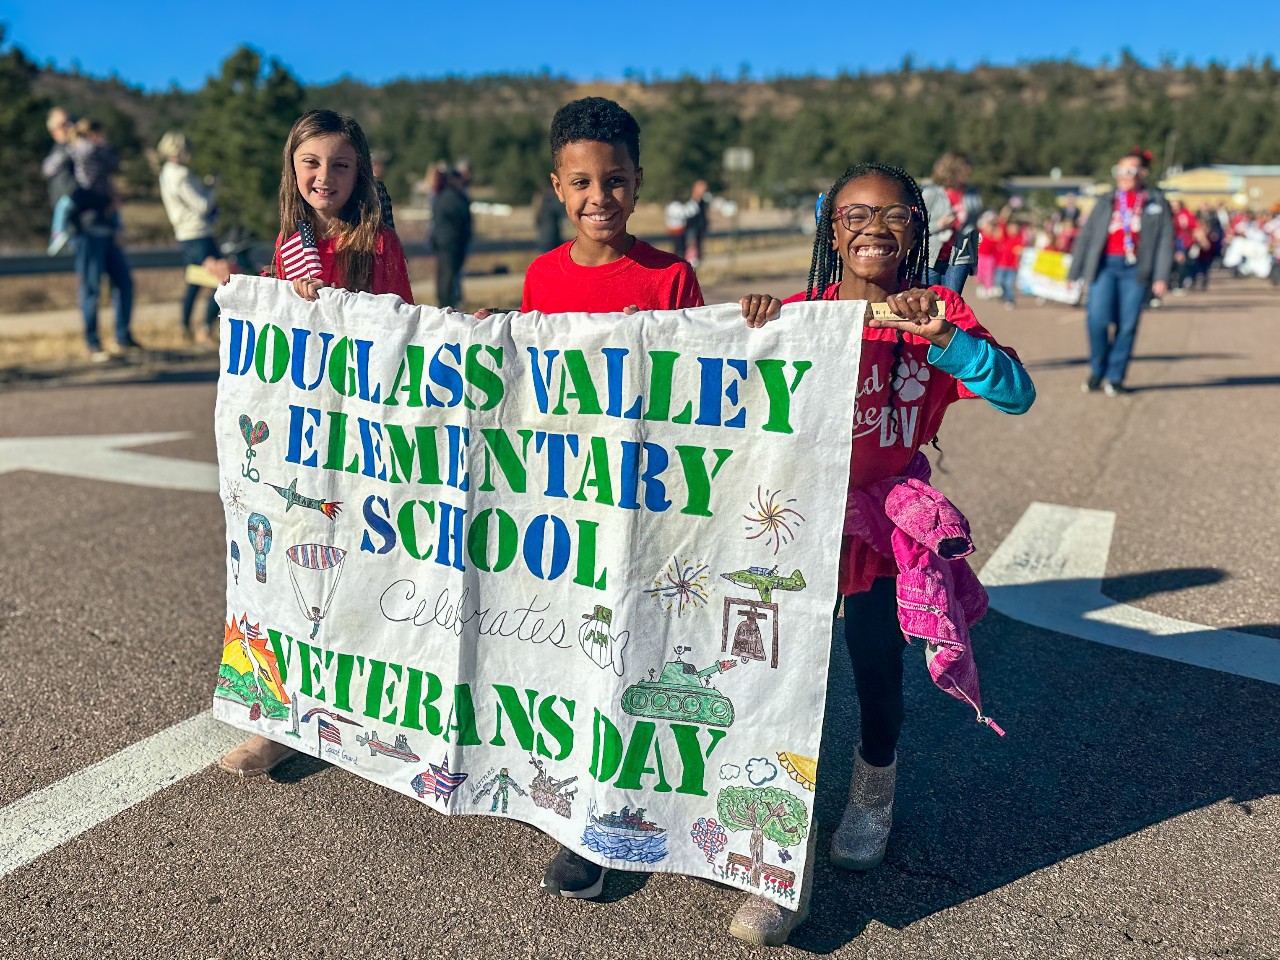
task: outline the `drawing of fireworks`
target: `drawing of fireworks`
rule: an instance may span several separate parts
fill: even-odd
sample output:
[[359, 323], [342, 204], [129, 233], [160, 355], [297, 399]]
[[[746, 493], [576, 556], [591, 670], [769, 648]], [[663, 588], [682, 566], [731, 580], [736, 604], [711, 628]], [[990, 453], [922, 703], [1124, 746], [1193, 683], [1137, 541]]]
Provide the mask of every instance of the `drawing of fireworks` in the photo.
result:
[[651, 588], [647, 588], [644, 592], [652, 597], [668, 611], [675, 609], [679, 618], [687, 608], [696, 608], [708, 603], [707, 582], [710, 577], [708, 565], [699, 561], [683, 561], [674, 556], [655, 577]]
[[749, 503], [752, 513], [742, 516], [750, 522], [745, 529], [749, 531], [758, 527], [755, 532], [745, 539], [752, 540], [766, 537], [772, 541], [775, 556], [781, 546], [795, 539], [795, 528], [805, 521], [805, 517], [794, 509], [785, 505], [797, 502], [794, 498], [782, 499], [782, 491], [761, 490], [758, 486], [757, 498]]
[[228, 508], [235, 516], [240, 516], [244, 514], [247, 509], [243, 496], [241, 484], [237, 481], [228, 481], [225, 501]]

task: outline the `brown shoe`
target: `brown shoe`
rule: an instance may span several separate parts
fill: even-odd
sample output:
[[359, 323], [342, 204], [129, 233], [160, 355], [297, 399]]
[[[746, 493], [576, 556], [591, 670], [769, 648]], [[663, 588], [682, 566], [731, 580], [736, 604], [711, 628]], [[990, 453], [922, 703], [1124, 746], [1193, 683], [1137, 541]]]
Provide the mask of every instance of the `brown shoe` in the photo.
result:
[[222, 771], [244, 778], [256, 777], [267, 773], [297, 752], [292, 748], [260, 736], [253, 736], [220, 759], [218, 765]]
[[789, 909], [763, 897], [751, 895], [740, 906], [730, 924], [729, 932], [733, 937], [758, 946], [780, 946], [786, 943], [792, 932], [808, 919], [813, 885], [813, 876], [816, 858], [816, 844], [818, 825], [816, 819], [811, 822], [807, 843], [806, 856], [801, 884], [802, 892], [795, 909]]
[[802, 904], [801, 909], [793, 910], [783, 907], [768, 899], [752, 895], [747, 898], [736, 912], [729, 929], [731, 936], [757, 946], [780, 946], [786, 943], [791, 933], [808, 918], [808, 902]]

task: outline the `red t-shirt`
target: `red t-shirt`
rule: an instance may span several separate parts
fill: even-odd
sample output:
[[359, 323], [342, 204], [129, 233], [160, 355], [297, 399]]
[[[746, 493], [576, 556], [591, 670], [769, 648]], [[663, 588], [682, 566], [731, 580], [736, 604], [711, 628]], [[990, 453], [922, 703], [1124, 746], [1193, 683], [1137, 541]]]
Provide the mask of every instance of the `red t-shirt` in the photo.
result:
[[[911, 334], [903, 334], [896, 377], [891, 375], [897, 331], [863, 326], [849, 483], [852, 488], [863, 488], [878, 481], [902, 474], [915, 453], [937, 434], [947, 407], [953, 402], [977, 396], [955, 378], [928, 363], [929, 341]], [[844, 537], [841, 555], [840, 590], [844, 595], [867, 591], [876, 577], [897, 575], [895, 561], [880, 555], [861, 539]], [[946, 303], [947, 319], [966, 332], [987, 341], [1016, 359], [1015, 352], [1003, 346], [984, 328], [961, 297], [945, 287], [933, 286], [932, 290]], [[890, 380], [898, 380], [893, 405], [895, 416], [889, 417]], [[839, 284], [832, 284], [825, 292], [823, 300], [838, 300]], [[804, 301], [804, 293], [789, 297], [784, 303]]]
[[1130, 229], [1135, 254], [1140, 240], [1142, 210], [1145, 203], [1145, 191], [1117, 191], [1113, 202], [1111, 218], [1109, 224], [1105, 256], [1124, 256], [1123, 219], [1122, 209], [1130, 213]]
[[1027, 239], [1022, 228], [1010, 224], [1002, 227], [998, 225], [995, 231], [995, 256], [997, 269], [1018, 269], [1022, 253], [1026, 245]]
[[1195, 231], [1199, 224], [1197, 216], [1185, 207], [1174, 215], [1174, 225], [1177, 239], [1179, 243], [1179, 249], [1183, 252], [1187, 251], [1195, 242]]
[[[394, 230], [384, 226], [379, 229], [375, 243], [371, 293], [376, 294], [392, 293], [398, 295], [408, 304], [414, 303], [404, 252], [397, 235]], [[345, 278], [339, 274], [335, 255], [340, 238], [329, 238], [316, 241], [322, 268], [321, 278], [327, 286], [345, 288]], [[277, 277], [284, 277], [280, 248], [285, 238], [282, 233], [277, 239], [275, 251], [275, 265]]]
[[644, 311], [704, 306], [704, 300], [693, 269], [686, 261], [637, 239], [629, 252], [615, 262], [599, 266], [581, 266], [570, 258], [572, 240], [544, 254], [531, 263], [525, 275], [521, 310], [554, 313], [580, 312], [595, 313], [620, 312], [632, 304]]

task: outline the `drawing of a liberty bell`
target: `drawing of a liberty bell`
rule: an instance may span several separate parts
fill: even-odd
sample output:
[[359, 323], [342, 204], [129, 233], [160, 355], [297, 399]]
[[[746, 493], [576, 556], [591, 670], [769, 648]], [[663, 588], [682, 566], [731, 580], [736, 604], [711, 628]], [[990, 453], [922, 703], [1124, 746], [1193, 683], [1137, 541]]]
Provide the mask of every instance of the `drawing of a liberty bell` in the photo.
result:
[[735, 611], [744, 619], [736, 626], [732, 648], [732, 656], [759, 661], [765, 661], [764, 643], [757, 621], [765, 619], [765, 615], [756, 609], [749, 607]]

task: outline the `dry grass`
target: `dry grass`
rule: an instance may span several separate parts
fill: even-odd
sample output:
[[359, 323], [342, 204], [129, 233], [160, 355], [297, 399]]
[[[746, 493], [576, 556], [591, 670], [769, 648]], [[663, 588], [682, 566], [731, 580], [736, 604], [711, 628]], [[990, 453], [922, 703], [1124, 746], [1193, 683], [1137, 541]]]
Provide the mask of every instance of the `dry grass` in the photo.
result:
[[[50, 277], [0, 278], [0, 312], [37, 313], [53, 310], [64, 310], [48, 330], [0, 337], [0, 369], [86, 363], [89, 357], [77, 322], [66, 313], [76, 309], [74, 276], [57, 275]], [[805, 270], [809, 264], [809, 242], [787, 239], [781, 247], [777, 237], [758, 238], [730, 252], [728, 237], [709, 238], [705, 261], [698, 274], [704, 286], [740, 278], [746, 282]], [[184, 287], [182, 270], [155, 269], [135, 271], [136, 303], [133, 324], [134, 337], [149, 350], [171, 353], [199, 353], [184, 340], [178, 324], [178, 303]], [[529, 252], [481, 255], [468, 260], [464, 309], [492, 308], [515, 309], [519, 306], [524, 273], [533, 255]], [[408, 269], [418, 302], [435, 303], [434, 258], [412, 258]], [[103, 334], [109, 343], [113, 314], [106, 305], [99, 315]], [[194, 312], [197, 321], [203, 314], [203, 295]], [[36, 317], [27, 329], [38, 328], [42, 318]]]

